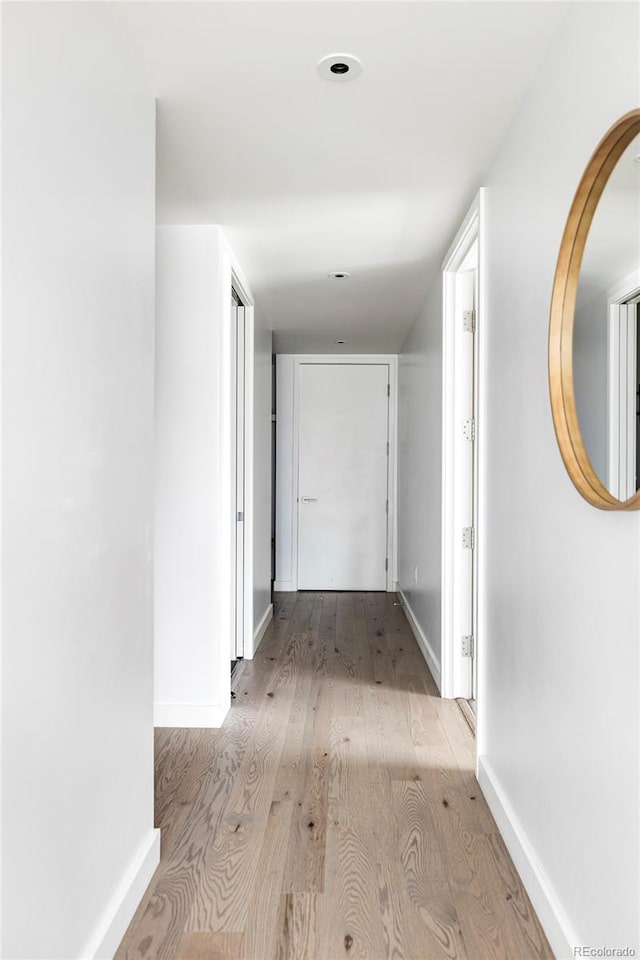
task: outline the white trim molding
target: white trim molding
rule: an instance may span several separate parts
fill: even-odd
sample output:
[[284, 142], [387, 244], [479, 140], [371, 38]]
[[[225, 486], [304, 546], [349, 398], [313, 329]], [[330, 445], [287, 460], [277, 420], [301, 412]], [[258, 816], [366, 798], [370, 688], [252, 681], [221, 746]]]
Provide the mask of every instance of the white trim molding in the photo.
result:
[[[194, 704], [190, 703], [155, 703], [154, 708], [154, 727], [214, 728], [221, 727], [230, 708], [230, 695], [227, 704], [217, 703]], [[230, 673], [229, 663], [225, 660], [226, 670]]]
[[546, 878], [526, 834], [503, 790], [486, 756], [478, 756], [477, 777], [484, 796], [496, 822], [509, 852], [554, 953], [561, 960], [574, 956], [574, 947], [583, 941], [572, 928], [555, 893]]
[[636, 422], [637, 346], [636, 342], [638, 326], [637, 312], [640, 308], [640, 271], [636, 271], [607, 291], [608, 321], [607, 332], [608, 372], [607, 396], [608, 404], [607, 427], [607, 463], [608, 469], [607, 486], [610, 492], [622, 502], [630, 498], [636, 493]]
[[80, 956], [98, 960], [112, 960], [137, 909], [160, 861], [160, 829], [153, 829], [138, 851], [126, 873], [111, 899], [90, 941]]
[[456, 482], [459, 445], [463, 442], [458, 413], [460, 386], [456, 381], [456, 359], [458, 354], [456, 289], [458, 273], [476, 243], [478, 248], [477, 269], [478, 276], [475, 374], [476, 460], [474, 525], [475, 529], [474, 572], [476, 607], [474, 630], [478, 702], [481, 700], [481, 662], [483, 555], [482, 532], [484, 528], [483, 483], [484, 450], [483, 443], [484, 404], [483, 399], [483, 329], [485, 317], [484, 298], [484, 253], [483, 230], [484, 188], [476, 196], [443, 262], [443, 359], [442, 534], [442, 696], [448, 698], [468, 698], [471, 694], [472, 683], [471, 660], [462, 656], [461, 632], [457, 625], [460, 598], [465, 589], [457, 560], [462, 529], [458, 516], [461, 509], [461, 492]]
[[[247, 281], [231, 251], [231, 283], [242, 300], [245, 311], [244, 417], [244, 578], [244, 616], [243, 647], [246, 658], [254, 648], [253, 623], [254, 535], [254, 478], [253, 474], [254, 454], [254, 385], [255, 363], [254, 299]], [[235, 448], [235, 430], [233, 442]]]
[[292, 580], [274, 580], [274, 592], [296, 592], [296, 588], [294, 585]]
[[439, 691], [441, 691], [441, 674], [436, 655], [428, 639], [422, 630], [407, 599], [406, 595], [400, 590], [396, 590], [402, 602], [402, 608], [416, 640]]

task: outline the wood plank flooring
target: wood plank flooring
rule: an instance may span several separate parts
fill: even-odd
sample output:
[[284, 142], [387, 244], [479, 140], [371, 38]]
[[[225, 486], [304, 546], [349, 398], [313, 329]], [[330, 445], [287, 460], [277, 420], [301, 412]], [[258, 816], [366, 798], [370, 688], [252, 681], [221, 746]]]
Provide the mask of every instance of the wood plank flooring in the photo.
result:
[[279, 595], [273, 620], [254, 660], [241, 665], [231, 712], [220, 730], [158, 730], [156, 734], [156, 823], [162, 830], [162, 861], [121, 945], [116, 960], [553, 960], [553, 955], [475, 779], [473, 737], [455, 701], [442, 701], [394, 595], [379, 593], [302, 593]]

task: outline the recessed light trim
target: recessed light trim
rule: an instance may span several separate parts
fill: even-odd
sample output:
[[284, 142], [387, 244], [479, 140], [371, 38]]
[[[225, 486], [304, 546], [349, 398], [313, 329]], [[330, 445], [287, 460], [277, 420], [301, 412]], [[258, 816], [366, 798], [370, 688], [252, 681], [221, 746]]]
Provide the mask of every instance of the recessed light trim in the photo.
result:
[[336, 271], [328, 274], [328, 278], [338, 280], [347, 279], [351, 278], [351, 273], [344, 271]]
[[362, 69], [360, 61], [354, 55], [343, 53], [328, 55], [320, 60], [317, 67], [319, 75], [323, 78], [329, 80], [342, 82], [355, 79], [361, 73]]

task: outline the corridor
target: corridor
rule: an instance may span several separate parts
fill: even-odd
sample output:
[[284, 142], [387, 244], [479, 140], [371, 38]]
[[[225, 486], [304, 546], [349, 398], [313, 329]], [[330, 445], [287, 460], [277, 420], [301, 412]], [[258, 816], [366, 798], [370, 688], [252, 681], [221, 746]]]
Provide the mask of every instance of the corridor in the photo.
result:
[[156, 731], [156, 825], [162, 828], [162, 861], [117, 954], [116, 960], [336, 960], [347, 957], [371, 960], [552, 960], [553, 956], [474, 777], [474, 741], [455, 701], [441, 700], [401, 609], [384, 593], [301, 593], [278, 595], [272, 623], [253, 661], [245, 661], [235, 686], [233, 706], [221, 730], [160, 729]]

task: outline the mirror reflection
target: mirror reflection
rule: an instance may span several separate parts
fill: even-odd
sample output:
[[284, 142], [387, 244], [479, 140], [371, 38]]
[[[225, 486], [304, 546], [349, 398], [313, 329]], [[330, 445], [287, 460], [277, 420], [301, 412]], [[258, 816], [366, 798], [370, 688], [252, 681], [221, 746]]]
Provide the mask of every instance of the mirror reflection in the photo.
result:
[[638, 135], [621, 156], [605, 187], [597, 207], [587, 240], [578, 283], [573, 339], [573, 369], [575, 400], [583, 441], [592, 466], [607, 489], [620, 500], [628, 500], [640, 487], [640, 140]]

